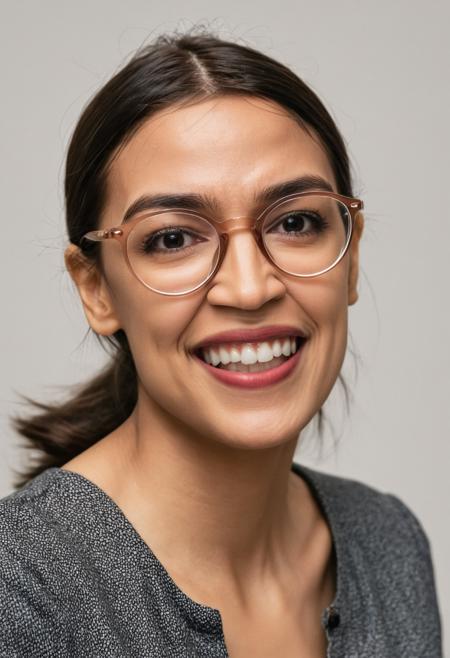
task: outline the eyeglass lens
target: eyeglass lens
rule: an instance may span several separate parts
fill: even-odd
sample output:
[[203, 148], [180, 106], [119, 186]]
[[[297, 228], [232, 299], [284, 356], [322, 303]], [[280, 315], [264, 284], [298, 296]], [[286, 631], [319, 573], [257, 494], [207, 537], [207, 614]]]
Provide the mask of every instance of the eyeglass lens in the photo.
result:
[[[175, 211], [149, 216], [137, 224], [128, 237], [127, 250], [130, 265], [139, 279], [147, 286], [157, 291], [169, 293], [180, 293], [192, 290], [206, 280], [216, 265], [219, 257], [219, 235], [212, 223], [195, 215]], [[296, 275], [313, 275], [325, 270], [337, 260], [346, 246], [351, 228], [351, 219], [348, 209], [341, 201], [325, 196], [311, 194], [306, 196], [289, 199], [279, 204], [263, 218], [262, 235], [265, 246], [271, 258], [283, 271]]]

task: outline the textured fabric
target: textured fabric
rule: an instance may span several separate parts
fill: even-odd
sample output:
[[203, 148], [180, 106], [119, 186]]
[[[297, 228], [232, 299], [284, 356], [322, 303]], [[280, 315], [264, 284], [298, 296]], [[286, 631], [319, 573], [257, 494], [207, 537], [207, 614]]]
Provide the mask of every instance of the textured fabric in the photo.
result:
[[[228, 656], [219, 610], [196, 603], [181, 591], [114, 501], [100, 487], [78, 474], [52, 466], [21, 489], [0, 500], [0, 657], [5, 658], [127, 657], [146, 658], [221, 658]], [[428, 538], [416, 516], [398, 497], [377, 490], [358, 481], [321, 472], [293, 463], [293, 470], [306, 481], [330, 525], [337, 559], [337, 593], [332, 605], [322, 612], [321, 621], [328, 639], [327, 658], [442, 658], [441, 620], [435, 587], [433, 566]]]

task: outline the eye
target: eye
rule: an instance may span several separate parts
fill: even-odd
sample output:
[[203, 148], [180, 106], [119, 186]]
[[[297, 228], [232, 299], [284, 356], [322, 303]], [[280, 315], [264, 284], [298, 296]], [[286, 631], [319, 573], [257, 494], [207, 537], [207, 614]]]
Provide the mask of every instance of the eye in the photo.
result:
[[150, 253], [170, 251], [180, 251], [190, 247], [197, 241], [201, 241], [200, 237], [187, 230], [176, 227], [169, 227], [162, 230], [144, 236], [141, 246], [143, 252], [148, 254]]
[[300, 236], [308, 236], [313, 234], [317, 234], [325, 230], [328, 225], [328, 221], [318, 213], [312, 211], [303, 210], [299, 211], [291, 211], [272, 223], [267, 232], [272, 232], [283, 235], [295, 237]]

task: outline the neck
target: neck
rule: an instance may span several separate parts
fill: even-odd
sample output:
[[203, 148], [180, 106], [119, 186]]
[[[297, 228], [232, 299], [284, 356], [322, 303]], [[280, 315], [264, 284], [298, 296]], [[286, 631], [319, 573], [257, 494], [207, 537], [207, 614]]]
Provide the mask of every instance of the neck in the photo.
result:
[[[103, 440], [103, 449], [109, 448], [109, 458], [99, 462], [106, 465], [100, 485], [114, 500], [178, 585], [196, 601], [217, 601], [217, 591], [247, 599], [255, 584], [281, 582], [280, 570], [290, 564], [298, 572], [303, 547], [308, 545], [317, 518], [312, 514], [306, 484], [290, 470], [298, 436], [279, 445], [257, 450], [240, 449], [198, 436], [188, 436], [172, 425], [168, 426], [163, 417], [148, 414], [139, 403], [132, 415], [120, 428]], [[102, 478], [96, 470], [96, 480]]]

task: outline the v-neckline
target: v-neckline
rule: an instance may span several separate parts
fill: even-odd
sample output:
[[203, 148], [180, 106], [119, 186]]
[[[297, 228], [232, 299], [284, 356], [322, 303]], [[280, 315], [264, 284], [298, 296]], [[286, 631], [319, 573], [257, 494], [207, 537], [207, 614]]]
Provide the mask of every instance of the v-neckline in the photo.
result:
[[[222, 619], [219, 609], [197, 602], [186, 594], [177, 584], [116, 502], [100, 487], [91, 480], [77, 472], [55, 466], [47, 469], [41, 473], [39, 477], [53, 473], [59, 476], [79, 483], [105, 505], [121, 524], [133, 544], [143, 550], [161, 576], [177, 602], [192, 621], [206, 630], [210, 629], [217, 632], [218, 626], [224, 643]], [[314, 498], [318, 504], [329, 527], [336, 560], [336, 582], [335, 595], [332, 603], [322, 611], [321, 619], [324, 626], [331, 609], [339, 609], [342, 597], [343, 577], [343, 551], [336, 519], [333, 515], [330, 508], [331, 502], [323, 485], [323, 479], [326, 475], [293, 461], [291, 470], [305, 481]]]

